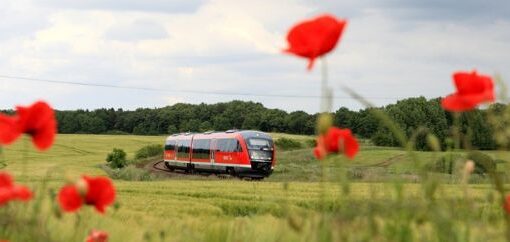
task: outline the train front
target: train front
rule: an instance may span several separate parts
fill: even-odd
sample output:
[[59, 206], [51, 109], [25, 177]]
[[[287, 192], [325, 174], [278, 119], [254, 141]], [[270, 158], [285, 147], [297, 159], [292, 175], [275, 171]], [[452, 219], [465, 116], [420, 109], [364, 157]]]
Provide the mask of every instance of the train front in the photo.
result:
[[272, 138], [267, 134], [262, 132], [256, 131], [242, 131], [241, 134], [245, 140], [248, 151], [249, 156], [252, 170], [264, 176], [268, 176], [272, 173], [275, 163], [275, 153], [274, 144]]

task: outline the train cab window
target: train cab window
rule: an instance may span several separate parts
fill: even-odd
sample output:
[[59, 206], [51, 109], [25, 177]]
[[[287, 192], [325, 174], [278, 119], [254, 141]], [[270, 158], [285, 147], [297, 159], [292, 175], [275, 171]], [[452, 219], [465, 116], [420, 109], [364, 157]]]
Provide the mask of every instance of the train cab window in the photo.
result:
[[238, 140], [236, 139], [218, 139], [217, 142], [217, 150], [221, 152], [241, 152], [242, 150], [241, 146]]
[[203, 139], [201, 140], [193, 140], [192, 151], [192, 156], [193, 158], [204, 159], [208, 159], [210, 156], [210, 139]]
[[190, 145], [190, 141], [188, 140], [181, 140], [177, 141], [177, 157], [180, 158], [189, 158]]
[[248, 143], [251, 148], [251, 146], [256, 147], [269, 147], [271, 146], [269, 142], [269, 140], [263, 139], [252, 138], [248, 140]]
[[175, 150], [176, 142], [175, 140], [169, 140], [171, 141], [167, 141], [165, 145], [165, 150]]

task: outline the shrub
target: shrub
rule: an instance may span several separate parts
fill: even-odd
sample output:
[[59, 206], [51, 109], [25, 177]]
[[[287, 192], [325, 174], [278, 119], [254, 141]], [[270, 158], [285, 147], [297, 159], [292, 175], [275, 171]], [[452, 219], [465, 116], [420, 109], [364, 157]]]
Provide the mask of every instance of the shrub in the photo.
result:
[[497, 170], [496, 169], [496, 163], [490, 156], [479, 151], [472, 151], [467, 155], [467, 159], [469, 160], [473, 160], [475, 164], [475, 168], [474, 173], [478, 174], [482, 174]]
[[290, 150], [302, 148], [302, 146], [301, 142], [297, 141], [298, 140], [283, 137], [281, 138], [280, 138], [275, 141], [275, 145], [279, 148], [283, 150]]
[[128, 135], [130, 134], [124, 131], [118, 130], [109, 130], [105, 132], [105, 134], [112, 135]]
[[106, 160], [111, 168], [122, 168], [126, 166], [127, 165], [126, 152], [121, 149], [115, 148], [114, 148], [112, 152], [107, 155]]
[[442, 156], [433, 163], [429, 168], [432, 171], [442, 173], [450, 174], [454, 174], [455, 171], [457, 167], [457, 163], [461, 157], [461, 155], [457, 154], [447, 154], [443, 156]]
[[316, 146], [317, 146], [317, 142], [316, 139], [307, 139], [305, 142], [306, 147], [312, 148]]
[[147, 158], [149, 157], [160, 156], [163, 154], [163, 146], [159, 144], [154, 144], [150, 145], [147, 145], [143, 147], [136, 151], [135, 156], [135, 160]]

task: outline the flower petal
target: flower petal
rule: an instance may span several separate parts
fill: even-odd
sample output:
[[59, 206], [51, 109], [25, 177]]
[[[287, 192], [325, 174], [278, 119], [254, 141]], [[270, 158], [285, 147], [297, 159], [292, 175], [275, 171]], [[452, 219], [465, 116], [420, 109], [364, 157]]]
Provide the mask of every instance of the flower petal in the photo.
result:
[[38, 101], [30, 106], [24, 107], [20, 106], [16, 107], [19, 117], [18, 121], [18, 125], [19, 129], [22, 133], [26, 133], [32, 136], [32, 140], [34, 144], [38, 149], [43, 150], [48, 149], [53, 144], [55, 136], [57, 129], [57, 123], [55, 118], [55, 114], [53, 110], [47, 103], [42, 101]]
[[467, 111], [473, 109], [478, 105], [485, 102], [492, 102], [495, 100], [494, 89], [494, 85], [491, 77], [484, 75], [479, 75], [475, 71], [471, 72], [457, 72], [453, 74], [453, 77], [457, 91], [442, 99], [441, 104], [445, 110], [457, 112]]
[[75, 185], [66, 185], [59, 191], [58, 198], [59, 203], [62, 209], [66, 212], [73, 212], [80, 208], [83, 204], [83, 200], [78, 191]]
[[21, 134], [18, 129], [16, 125], [16, 117], [12, 117], [2, 114], [0, 114], [0, 145], [6, 145], [10, 144], [16, 140]]
[[115, 199], [115, 190], [113, 185], [110, 179], [105, 177], [95, 177], [95, 178], [85, 176], [83, 177], [88, 185], [88, 190], [85, 199], [86, 204], [94, 205], [97, 210], [101, 213], [105, 213], [105, 207], [113, 203]]
[[0, 172], [0, 188], [11, 187], [13, 186], [13, 182], [12, 178], [8, 173], [4, 172]]
[[15, 198], [22, 201], [30, 201], [28, 200], [32, 199], [33, 195], [31, 190], [24, 186], [14, 186], [12, 192], [13, 190], [13, 196], [17, 197]]
[[285, 51], [285, 52], [309, 59], [308, 69], [310, 70], [313, 66], [315, 59], [328, 53], [334, 49], [341, 36], [346, 24], [345, 20], [338, 19], [330, 15], [321, 15], [319, 17], [299, 23], [291, 28], [287, 35], [287, 39], [289, 46]]

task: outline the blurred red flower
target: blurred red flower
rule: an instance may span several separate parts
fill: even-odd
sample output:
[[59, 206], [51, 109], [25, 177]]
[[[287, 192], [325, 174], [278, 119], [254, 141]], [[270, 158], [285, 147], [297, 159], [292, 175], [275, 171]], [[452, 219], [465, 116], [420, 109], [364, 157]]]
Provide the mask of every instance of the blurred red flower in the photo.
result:
[[0, 175], [0, 206], [1, 206], [13, 200], [28, 201], [32, 198], [33, 194], [27, 187], [14, 184], [12, 177], [8, 173], [2, 172]]
[[505, 211], [509, 214], [510, 214], [510, 195], [507, 195], [506, 198], [504, 206]]
[[107, 242], [108, 240], [108, 235], [105, 231], [93, 230], [95, 229], [91, 230], [91, 231], [86, 239], [86, 242]]
[[77, 186], [73, 184], [71, 185], [67, 185], [61, 188], [59, 192], [58, 197], [59, 203], [62, 209], [67, 212], [71, 212], [75, 211], [80, 208], [83, 204], [83, 199], [78, 191]]
[[342, 129], [335, 127], [330, 127], [326, 133], [327, 134], [320, 135], [317, 139], [317, 145], [314, 150], [314, 154], [318, 159], [322, 159], [330, 153], [344, 153], [348, 158], [352, 159], [356, 155], [359, 150], [359, 145], [352, 133], [350, 129]]
[[39, 101], [27, 107], [17, 106], [16, 108], [18, 116], [18, 128], [21, 133], [25, 133], [31, 136], [33, 143], [38, 149], [43, 150], [48, 149], [53, 143], [54, 139], [57, 129], [57, 123], [55, 118], [55, 114], [53, 110], [47, 103], [42, 101]]
[[55, 135], [57, 130], [57, 124], [54, 111], [46, 102], [39, 101], [27, 107], [19, 106], [16, 107], [17, 113], [13, 116], [8, 116], [0, 113], [0, 145], [7, 145], [15, 141], [21, 134], [25, 133], [31, 136], [33, 144], [40, 150], [46, 150], [53, 144]]
[[313, 19], [301, 22], [291, 28], [287, 35], [287, 40], [290, 46], [284, 51], [290, 53], [309, 59], [308, 69], [310, 70], [313, 66], [314, 62], [316, 58], [326, 54], [334, 49], [346, 25], [347, 21], [330, 15], [322, 15]]
[[20, 134], [17, 128], [16, 123], [17, 117], [13, 117], [5, 115], [0, 113], [0, 145], [6, 145], [10, 144], [16, 140]]
[[75, 184], [67, 185], [60, 190], [58, 196], [58, 200], [62, 209], [67, 212], [73, 212], [79, 209], [84, 203], [88, 205], [93, 205], [99, 213], [105, 213], [105, 207], [113, 203], [115, 199], [115, 189], [110, 179], [105, 177], [93, 177], [84, 176], [81, 180]]
[[495, 100], [494, 93], [494, 86], [492, 78], [490, 76], [480, 75], [475, 71], [470, 72], [457, 72], [453, 74], [454, 81], [457, 91], [454, 93], [442, 99], [442, 107], [446, 110], [456, 112], [468, 111], [474, 108], [478, 105], [485, 102], [492, 102]]

